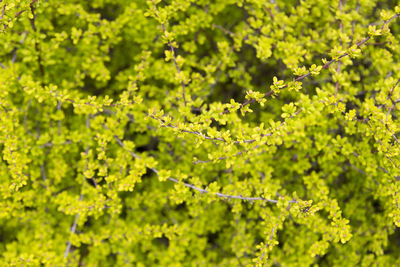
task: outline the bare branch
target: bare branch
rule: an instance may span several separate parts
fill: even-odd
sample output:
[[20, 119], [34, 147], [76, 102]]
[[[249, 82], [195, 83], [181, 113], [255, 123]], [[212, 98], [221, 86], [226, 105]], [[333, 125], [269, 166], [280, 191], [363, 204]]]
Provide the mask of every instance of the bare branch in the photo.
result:
[[[175, 52], [176, 48], [175, 48], [170, 40], [168, 40], [168, 44], [170, 48], [171, 54], [172, 52], [172, 58], [175, 66], [179, 75], [181, 74], [181, 70], [177, 62], [176, 58], [176, 54]], [[181, 78], [182, 96], [184, 103], [185, 107], [187, 105], [185, 93], [186, 86], [182, 79]], [[153, 3], [155, 8], [155, 15], [158, 19], [158, 12], [157, 7], [154, 1], [152, 0]], [[161, 24], [164, 35], [166, 34], [166, 27], [163, 23]]]
[[[349, 56], [348, 55], [347, 51], [340, 56], [329, 61], [322, 66], [322, 69], [326, 69], [332, 64], [347, 56]], [[382, 30], [386, 25], [399, 16], [400, 15], [396, 14], [386, 21], [381, 25], [380, 30]], [[253, 98], [252, 98], [241, 104], [239, 110], [248, 105], [255, 102], [257, 100]], [[293, 81], [296, 81], [294, 82], [303, 80], [308, 77], [311, 76], [311, 72], [308, 72], [308, 73], [298, 77]], [[357, 48], [358, 48], [371, 39], [370, 35], [356, 44]], [[271, 90], [264, 94], [264, 97], [268, 97], [274, 94], [274, 90]], [[232, 112], [228, 109], [221, 113], [226, 114]], [[285, 84], [284, 86], [279, 89], [284, 89], [288, 87], [288, 84]]]
[[[182, 132], [196, 135], [200, 136], [200, 137], [208, 140], [221, 141], [227, 143], [228, 141], [223, 138], [214, 137], [210, 137], [202, 133], [197, 131], [181, 130], [177, 127], [171, 124], [165, 124], [165, 122], [161, 119], [156, 118], [154, 115], [148, 114], [148, 116], [155, 120], [157, 120], [161, 121], [162, 125], [161, 126], [180, 130]], [[245, 140], [239, 140], [233, 141], [231, 142], [235, 144], [246, 143], [252, 143], [257, 141], [259, 139], [243, 139]], [[304, 109], [300, 109], [293, 114], [287, 119], [290, 119], [298, 115]], [[275, 130], [279, 130], [286, 122], [287, 121], [283, 121]], [[272, 136], [272, 133], [266, 133], [268, 134], [264, 134], [260, 135], [260, 138], [268, 136]]]
[[[336, 97], [338, 92], [339, 86], [339, 81], [336, 81], [335, 88], [335, 97]], [[337, 69], [336, 71], [338, 75], [340, 72], [341, 65], [341, 61], [338, 61]], [[338, 8], [341, 14], [342, 11], [342, 0], [339, 0], [339, 6]], [[342, 34], [343, 30], [343, 25], [341, 20], [340, 19], [339, 24], [340, 31]], [[342, 48], [343, 44], [341, 37], [340, 39], [340, 44]]]
[[[74, 221], [71, 227], [71, 230], [70, 230], [73, 235], [76, 231], [77, 224], [79, 219], [79, 213], [77, 213], [75, 217]], [[69, 254], [71, 248], [71, 244], [70, 240], [68, 240], [67, 245], [67, 247], [64, 253], [64, 258], [67, 258]], [[81, 193], [79, 200], [81, 201], [83, 200], [83, 196]]]
[[7, 4], [3, 4], [5, 5], [3, 6], [0, 19], [3, 19], [5, 13], [5, 9]]
[[[217, 193], [209, 192], [208, 190], [200, 188], [191, 184], [183, 182], [171, 177], [166, 178], [173, 182], [178, 184], [181, 183], [185, 186], [201, 193], [206, 193], [217, 196], [222, 198], [233, 199], [239, 199], [247, 201], [261, 201], [273, 203], [277, 203], [278, 201], [279, 200], [268, 199], [261, 197], [246, 197], [238, 195], [230, 195], [221, 193]], [[120, 146], [124, 148], [124, 145], [122, 141], [118, 136], [114, 136], [115, 139]], [[131, 151], [127, 150], [134, 158], [139, 159], [140, 159], [140, 156]], [[156, 174], [158, 175], [159, 173], [158, 169], [152, 168], [148, 168], [150, 169]], [[297, 203], [297, 201], [296, 200], [292, 200], [287, 203]]]
[[[12, 55], [13, 53], [11, 62], [14, 63], [15, 63], [15, 62], [17, 58], [17, 53], [18, 47], [15, 47], [13, 50]], [[26, 30], [23, 34], [23, 35], [19, 43], [20, 43], [21, 46], [24, 42], [28, 32]]]
[[[282, 213], [282, 211], [281, 211], [278, 217], [278, 221], [274, 226], [271, 232], [269, 239], [269, 241], [272, 241], [273, 239], [273, 237], [277, 227], [279, 226], [280, 220]], [[262, 261], [265, 255], [266, 248], [268, 248], [268, 242], [265, 246], [265, 249], [262, 254], [258, 262], [259, 265]], [[290, 203], [286, 209], [286, 211], [289, 211], [291, 206], [291, 204]]]

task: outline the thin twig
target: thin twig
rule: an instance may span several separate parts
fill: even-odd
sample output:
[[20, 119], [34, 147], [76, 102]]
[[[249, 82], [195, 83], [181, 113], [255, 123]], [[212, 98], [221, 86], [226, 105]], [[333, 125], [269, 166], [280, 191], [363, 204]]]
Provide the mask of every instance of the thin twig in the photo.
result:
[[[278, 217], [278, 221], [274, 226], [271, 232], [269, 239], [271, 242], [273, 239], [273, 237], [275, 233], [276, 228], [278, 227], [280, 222], [280, 218], [282, 214], [282, 211], [281, 211]], [[268, 242], [265, 246], [265, 248], [258, 262], [259, 265], [262, 261], [265, 255], [266, 250], [268, 247]], [[288, 212], [290, 209], [291, 205], [290, 203], [286, 209]]]
[[[39, 148], [48, 147], [56, 146], [55, 145], [55, 144], [52, 143], [52, 142], [48, 142], [42, 145], [39, 145]], [[66, 145], [74, 143], [72, 140], [67, 140], [64, 142], [56, 145], [59, 145], [64, 145], [64, 144]]]
[[[337, 95], [339, 87], [339, 82], [337, 79], [335, 86], [335, 97], [336, 99]], [[339, 76], [341, 65], [341, 61], [338, 61], [337, 69], [336, 71]], [[342, 20], [340, 20], [339, 23], [340, 33], [343, 33], [343, 27]], [[339, 7], [338, 7], [340, 14], [342, 11], [342, 0], [339, 0]], [[341, 35], [339, 39], [340, 43], [340, 46], [343, 47], [343, 43], [341, 37]]]
[[43, 164], [45, 163], [41, 164], [40, 169], [41, 169], [41, 173], [43, 181], [46, 182], [47, 178], [45, 171], [45, 164]]
[[[196, 135], [200, 136], [200, 137], [208, 140], [221, 141], [227, 143], [228, 141], [223, 138], [214, 137], [210, 137], [202, 133], [197, 131], [181, 130], [178, 127], [171, 124], [166, 125], [164, 121], [161, 119], [159, 119], [154, 116], [150, 114], [148, 116], [155, 120], [157, 120], [161, 121], [162, 125], [160, 126], [179, 130], [182, 132]], [[246, 143], [252, 143], [257, 141], [259, 139], [245, 139], [243, 140], [238, 140], [231, 142], [235, 144]], [[303, 109], [300, 109], [297, 111], [291, 116], [287, 119], [290, 119], [298, 115], [302, 110]], [[272, 133], [266, 133], [268, 134], [264, 134], [260, 135], [260, 139], [261, 138], [268, 136], [272, 136]], [[274, 130], [279, 130], [286, 122], [284, 121]]]
[[[98, 187], [97, 183], [93, 177], [90, 178], [86, 177], [83, 173], [83, 177], [84, 175], [85, 179], [87, 179], [92, 181], [96, 189]], [[90, 119], [89, 115], [86, 119], [86, 127], [89, 131], [90, 125]], [[90, 148], [88, 145], [85, 152], [87, 156], [89, 153]], [[86, 168], [85, 172], [88, 168], [89, 162], [89, 158], [87, 158]]]
[[[76, 231], [77, 225], [79, 218], [79, 213], [77, 213], [75, 217], [74, 221], [71, 227], [71, 232], [73, 235]], [[64, 258], [67, 258], [69, 254], [71, 248], [71, 244], [70, 240], [68, 240], [66, 249], [64, 253]], [[83, 200], [83, 196], [81, 193], [79, 200], [81, 201]]]
[[[347, 56], [349, 56], [348, 55], [347, 51], [340, 56], [329, 61], [322, 66], [322, 69], [326, 69], [332, 64]], [[248, 105], [255, 102], [257, 100], [253, 98], [251, 98], [245, 102], [240, 105], [239, 110]], [[386, 21], [381, 25], [380, 30], [382, 30], [386, 25], [399, 16], [400, 15], [396, 14]], [[356, 44], [357, 48], [358, 48], [371, 39], [371, 37], [370, 36], [366, 37], [357, 43]], [[303, 80], [308, 77], [311, 76], [311, 71], [306, 74], [300, 76], [294, 80], [295, 82]], [[274, 94], [274, 90], [271, 90], [264, 94], [264, 97], [268, 97]], [[228, 109], [226, 109], [226, 110], [222, 112], [222, 114], [226, 114], [232, 112]], [[288, 87], [288, 83], [284, 85], [279, 89], [284, 89]]]
[[[261, 197], [246, 197], [238, 195], [231, 195], [220, 193], [209, 192], [208, 190], [200, 188], [188, 183], [182, 182], [174, 178], [170, 177], [166, 178], [173, 182], [178, 184], [182, 183], [185, 186], [192, 189], [197, 191], [203, 194], [206, 193], [214, 195], [222, 198], [235, 199], [239, 199], [247, 201], [256, 201], [260, 200], [261, 201], [274, 203], [278, 203], [278, 200], [268, 199]], [[122, 141], [119, 137], [115, 135], [114, 137], [117, 142], [120, 146], [124, 148], [124, 145]], [[127, 150], [134, 158], [139, 159], [140, 159], [140, 156], [131, 151]], [[157, 169], [148, 167], [156, 174], [159, 175], [159, 171]], [[291, 201], [288, 202], [290, 203], [297, 203], [296, 199]]]
[[400, 82], [400, 77], [395, 84], [394, 84], [389, 93], [387, 99], [391, 98], [395, 89]]
[[215, 24], [212, 24], [212, 26], [219, 29], [224, 32], [224, 33], [229, 35], [233, 36], [237, 35], [235, 33], [224, 28], [223, 26]]
[[[38, 66], [41, 77], [41, 81], [43, 87], [44, 85], [44, 79], [45, 75], [44, 64], [43, 66], [41, 51], [39, 43], [36, 37], [35, 42], [35, 50], [38, 55], [37, 62], [38, 62]], [[36, 21], [36, 16], [35, 12], [34, 3], [38, 1], [37, 0], [33, 0], [30, 4], [30, 10], [33, 17], [33, 18], [30, 19], [31, 27], [34, 32], [37, 32]]]
[[[14, 63], [15, 63], [15, 62], [17, 58], [17, 53], [18, 47], [16, 46], [13, 50], [12, 55], [13, 53], [11, 62]], [[24, 42], [28, 32], [26, 30], [23, 34], [23, 35], [19, 43], [20, 43], [21, 46]]]
[[[355, 20], [353, 20], [352, 23], [352, 30], [351, 28], [352, 33], [351, 38], [351, 42], [349, 43], [353, 43], [354, 39], [355, 29]], [[358, 13], [360, 9], [360, 0], [357, 0], [356, 8], [356, 12]]]
[[399, 142], [400, 144], [400, 142], [396, 136], [395, 134], [391, 133], [388, 125], [380, 119], [379, 120], [380, 122], [385, 125], [386, 130], [388, 131], [398, 144]]
[[[238, 156], [245, 153], [256, 149], [260, 147], [262, 146], [260, 145], [267, 145], [268, 142], [263, 143], [265, 144], [259, 144], [250, 149], [237, 152], [237, 153], [230, 157], [226, 156], [217, 158], [217, 160], [224, 160], [229, 158]], [[196, 160], [198, 161], [194, 161], [193, 164], [206, 163], [212, 162], [215, 160]], [[297, 112], [290, 117], [288, 118], [290, 119], [299, 114], [302, 110], [303, 109], [299, 109]], [[287, 122], [285, 121], [281, 123], [282, 124], [275, 129], [278, 130]], [[270, 136], [274, 135], [272, 134], [274, 133], [271, 133], [267, 134], [261, 135], [261, 137]], [[248, 141], [249, 144], [258, 140], [254, 139], [252, 140], [245, 140], [243, 141]], [[235, 141], [238, 142], [239, 144], [239, 141]], [[290, 134], [289, 132], [288, 134]]]
[[[61, 133], [62, 124], [61, 126], [61, 120], [58, 120], [58, 134], [60, 137]], [[58, 100], [57, 109], [59, 111], [61, 110], [62, 102]]]
[[[181, 70], [177, 62], [175, 52], [176, 48], [175, 48], [170, 40], [168, 40], [168, 44], [170, 48], [171, 54], [172, 52], [172, 58], [175, 66], [179, 75], [180, 76], [181, 76]], [[182, 87], [182, 96], [184, 103], [185, 107], [187, 105], [185, 93], [185, 88], [186, 90], [185, 84], [183, 81], [182, 77], [180, 77], [180, 82]], [[158, 19], [159, 18], [158, 11], [156, 4], [154, 1], [154, 0], [151, 1], [153, 2], [155, 9], [155, 15]], [[166, 34], [166, 27], [164, 23], [161, 24], [164, 35]]]
[[[387, 148], [386, 147], [386, 152], [384, 151], [383, 150], [384, 147], [382, 142], [379, 137], [378, 138], [376, 132], [373, 131], [375, 137], [378, 142], [381, 146], [382, 148], [382, 152], [383, 152], [385, 157], [390, 160], [392, 164], [397, 168], [398, 168], [397, 164], [395, 163], [391, 157], [386, 154], [389, 153], [389, 149]], [[372, 131], [372, 126], [369, 124], [367, 124], [371, 129]]]
[[5, 9], [7, 4], [3, 4], [5, 5], [3, 6], [0, 19], [3, 19], [5, 13]]

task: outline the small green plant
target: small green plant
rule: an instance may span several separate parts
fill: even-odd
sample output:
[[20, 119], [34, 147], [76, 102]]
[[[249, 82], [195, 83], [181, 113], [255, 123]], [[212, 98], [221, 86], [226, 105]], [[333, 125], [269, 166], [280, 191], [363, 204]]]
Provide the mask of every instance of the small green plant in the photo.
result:
[[108, 0], [74, 1], [2, 0], [0, 4], [0, 266], [318, 266], [396, 266], [400, 260], [400, 198], [400, 156], [398, 108], [400, 101], [400, 29], [398, 23], [400, 8], [391, 1], [344, 1], [186, 0]]

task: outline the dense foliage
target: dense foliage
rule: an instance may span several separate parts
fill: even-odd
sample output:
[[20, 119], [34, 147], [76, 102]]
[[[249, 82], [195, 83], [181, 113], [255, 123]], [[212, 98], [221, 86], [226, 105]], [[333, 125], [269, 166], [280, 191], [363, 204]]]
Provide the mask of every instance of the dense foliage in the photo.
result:
[[400, 29], [398, 23], [400, 8], [392, 1], [362, 0], [270, 0], [133, 0], [65, 0], [0, 0], [0, 245], [0, 266], [311, 266], [394, 266], [400, 262], [400, 170], [398, 105], [400, 101]]

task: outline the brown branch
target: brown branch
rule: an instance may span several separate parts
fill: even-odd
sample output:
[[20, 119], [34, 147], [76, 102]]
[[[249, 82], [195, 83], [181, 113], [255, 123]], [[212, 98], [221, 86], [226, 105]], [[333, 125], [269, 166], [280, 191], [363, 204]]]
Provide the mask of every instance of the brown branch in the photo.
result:
[[[32, 2], [30, 4], [30, 8], [31, 10], [35, 7], [32, 6], [39, 0], [32, 0]], [[26, 11], [27, 10], [23, 10], [18, 12], [17, 12], [15, 16], [15, 18], [16, 18]]]
[[400, 82], [400, 77], [395, 84], [394, 84], [389, 93], [387, 99], [391, 98], [395, 89]]
[[20, 15], [26, 11], [27, 10], [22, 10], [18, 12], [17, 12], [15, 16], [15, 18], [19, 17]]

